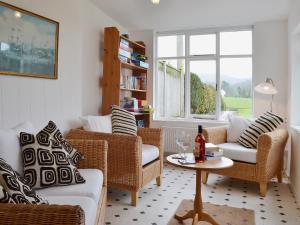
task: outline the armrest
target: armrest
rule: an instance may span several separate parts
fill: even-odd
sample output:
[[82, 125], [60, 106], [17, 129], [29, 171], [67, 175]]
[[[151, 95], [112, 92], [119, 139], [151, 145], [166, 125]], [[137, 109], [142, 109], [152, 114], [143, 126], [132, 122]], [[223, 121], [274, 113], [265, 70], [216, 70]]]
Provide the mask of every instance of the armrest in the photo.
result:
[[[142, 182], [142, 150], [141, 152], [142, 141], [141, 137], [137, 136], [122, 135], [105, 133], [86, 131], [78, 129], [72, 129], [67, 135], [67, 139], [74, 139], [97, 140], [106, 140], [108, 144], [108, 171], [109, 183], [117, 183], [121, 182], [134, 183], [135, 186], [140, 186]], [[119, 179], [123, 176], [122, 180]]]
[[257, 151], [257, 157], [258, 173], [260, 177], [263, 177], [263, 179], [271, 179], [281, 167], [281, 170], [283, 165], [284, 151], [288, 138], [288, 134], [287, 130], [283, 129], [279, 129], [272, 132], [266, 133], [260, 136], [258, 140]]
[[46, 225], [53, 224], [76, 225], [85, 225], [85, 216], [83, 211], [80, 206], [56, 205], [46, 205], [12, 204], [0, 204], [0, 221], [8, 225], [12, 224], [15, 225]]
[[161, 152], [163, 152], [164, 138], [164, 134], [162, 129], [158, 128], [139, 128], [137, 134], [142, 138], [143, 144], [146, 144], [153, 145], [159, 148]]
[[77, 167], [80, 169], [98, 169], [102, 171], [103, 172], [104, 180], [104, 186], [108, 185], [107, 184], [107, 154], [108, 146], [107, 141], [101, 140], [88, 140], [72, 139], [68, 139], [68, 142], [77, 149], [84, 155], [84, 159], [80, 161]]
[[227, 141], [227, 127], [221, 126], [220, 127], [216, 127], [206, 128], [203, 129], [203, 134], [207, 143], [219, 144], [226, 143]]

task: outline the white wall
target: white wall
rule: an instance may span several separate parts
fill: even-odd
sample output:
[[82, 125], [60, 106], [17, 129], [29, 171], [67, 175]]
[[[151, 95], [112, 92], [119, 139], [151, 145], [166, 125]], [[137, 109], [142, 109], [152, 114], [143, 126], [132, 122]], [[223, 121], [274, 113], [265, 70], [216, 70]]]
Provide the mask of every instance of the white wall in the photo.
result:
[[49, 119], [56, 121], [64, 132], [72, 127], [78, 126], [78, 117], [84, 114], [97, 114], [101, 103], [101, 95], [99, 86], [98, 86], [102, 68], [100, 53], [102, 50], [103, 35], [102, 34], [104, 26], [112, 26], [119, 25], [88, 1], [84, 0], [56, 0], [46, 1], [28, 0], [24, 1], [20, 0], [4, 0], [6, 2], [55, 20], [60, 23], [59, 52], [58, 80], [52, 80], [33, 78], [29, 78], [10, 76], [0, 76], [0, 128], [7, 128], [28, 120], [34, 123], [37, 128], [43, 127]]
[[298, 202], [300, 202], [300, 168], [299, 164], [300, 160], [300, 143], [299, 139], [300, 135], [300, 100], [299, 102], [300, 94], [300, 1], [294, 0], [292, 3], [289, 19], [289, 59], [289, 98], [290, 124], [292, 127], [290, 130], [292, 135], [291, 164], [291, 186], [294, 193]]
[[[288, 24], [286, 20], [284, 21], [278, 21], [262, 22], [254, 24], [253, 37], [253, 87], [262, 82], [264, 82], [267, 77], [270, 77], [274, 81], [278, 94], [274, 96], [273, 111], [287, 118], [288, 112], [287, 110], [288, 94]], [[270, 104], [271, 96], [268, 96], [254, 92], [254, 116], [258, 117], [266, 111], [270, 109]]]
[[102, 62], [104, 39], [104, 27], [109, 26], [117, 26], [121, 33], [126, 32], [126, 30], [104, 13], [92, 3], [85, 0], [81, 1], [82, 24], [82, 28], [80, 34], [82, 38], [82, 58], [81, 56], [82, 64], [82, 112], [84, 116], [90, 114], [95, 115], [99, 114], [102, 103], [102, 93], [100, 87], [100, 80], [102, 77], [103, 66]]

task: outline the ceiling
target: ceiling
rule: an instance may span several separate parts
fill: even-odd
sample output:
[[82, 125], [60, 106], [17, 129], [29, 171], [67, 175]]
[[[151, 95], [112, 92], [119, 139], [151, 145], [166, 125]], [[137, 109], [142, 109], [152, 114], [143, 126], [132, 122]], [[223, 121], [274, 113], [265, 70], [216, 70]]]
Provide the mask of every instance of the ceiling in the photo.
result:
[[165, 30], [221, 26], [250, 25], [259, 21], [263, 21], [283, 19], [287, 18], [289, 10], [290, 0], [160, 0], [160, 5], [153, 5], [150, 0], [90, 0], [94, 3], [111, 17], [117, 21], [128, 30], [146, 30], [144, 29]]

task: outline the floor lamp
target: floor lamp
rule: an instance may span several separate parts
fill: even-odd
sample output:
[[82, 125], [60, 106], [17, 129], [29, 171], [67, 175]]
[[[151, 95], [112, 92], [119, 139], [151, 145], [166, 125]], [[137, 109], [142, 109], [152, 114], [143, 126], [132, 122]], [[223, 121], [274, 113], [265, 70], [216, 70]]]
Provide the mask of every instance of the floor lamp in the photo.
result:
[[271, 78], [267, 78], [265, 82], [261, 83], [260, 84], [256, 86], [254, 90], [259, 93], [261, 93], [267, 95], [271, 95], [271, 113], [273, 110], [273, 105], [274, 95], [278, 93], [277, 89], [275, 87], [273, 80]]

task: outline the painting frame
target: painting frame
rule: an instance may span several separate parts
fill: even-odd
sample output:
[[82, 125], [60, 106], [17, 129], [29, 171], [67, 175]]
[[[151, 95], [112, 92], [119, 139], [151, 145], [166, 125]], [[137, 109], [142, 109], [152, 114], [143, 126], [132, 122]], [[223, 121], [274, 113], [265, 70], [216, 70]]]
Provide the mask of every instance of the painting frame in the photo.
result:
[[34, 18], [41, 21], [46, 22], [55, 26], [55, 30], [54, 43], [55, 41], [54, 48], [55, 53], [53, 54], [54, 58], [52, 66], [53, 64], [53, 74], [33, 73], [26, 72], [12, 71], [1, 70], [1, 67], [0, 70], [0, 75], [9, 75], [16, 76], [40, 78], [49, 79], [55, 80], [58, 79], [58, 60], [59, 54], [58, 56], [59, 42], [59, 30], [60, 26], [59, 22], [27, 10], [18, 7], [4, 2], [0, 0], [0, 7], [3, 6], [1, 7], [7, 8], [20, 13]]

